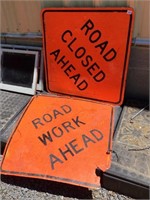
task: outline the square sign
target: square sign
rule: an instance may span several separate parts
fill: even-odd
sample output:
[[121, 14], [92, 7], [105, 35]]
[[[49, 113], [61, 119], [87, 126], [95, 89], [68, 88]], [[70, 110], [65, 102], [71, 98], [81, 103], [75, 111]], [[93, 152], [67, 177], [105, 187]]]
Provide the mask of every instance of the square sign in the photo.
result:
[[45, 52], [45, 59], [47, 83], [47, 90], [60, 93], [94, 99], [113, 104], [119, 105], [123, 102], [125, 86], [131, 41], [131, 35], [133, 24], [133, 17], [134, 13], [131, 8], [52, 8], [48, 8], [43, 10], [42, 14], [43, 28], [43, 36]]
[[111, 161], [111, 155], [110, 150], [112, 142], [113, 120], [113, 109], [111, 106], [102, 104], [96, 101], [88, 101], [81, 99], [70, 98], [45, 95], [40, 95], [38, 96], [34, 96], [26, 108], [16, 128], [10, 138], [5, 149], [1, 166], [1, 173], [9, 175], [21, 176], [45, 179], [78, 185], [86, 187], [99, 187], [100, 183], [100, 177], [96, 175], [96, 170], [97, 168], [105, 172], [110, 167]]

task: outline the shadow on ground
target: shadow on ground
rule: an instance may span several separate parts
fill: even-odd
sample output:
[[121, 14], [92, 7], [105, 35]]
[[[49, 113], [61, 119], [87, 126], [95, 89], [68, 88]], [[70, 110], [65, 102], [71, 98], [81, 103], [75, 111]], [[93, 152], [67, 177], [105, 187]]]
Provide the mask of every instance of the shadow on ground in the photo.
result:
[[61, 195], [66, 197], [70, 197], [80, 199], [92, 199], [92, 192], [86, 188], [75, 186], [70, 185], [62, 183], [59, 183], [51, 181], [36, 179], [20, 177], [10, 176], [2, 175], [0, 180], [8, 184], [15, 185], [21, 187], [27, 188], [32, 190], [36, 190], [36, 191], [49, 193], [55, 195]]

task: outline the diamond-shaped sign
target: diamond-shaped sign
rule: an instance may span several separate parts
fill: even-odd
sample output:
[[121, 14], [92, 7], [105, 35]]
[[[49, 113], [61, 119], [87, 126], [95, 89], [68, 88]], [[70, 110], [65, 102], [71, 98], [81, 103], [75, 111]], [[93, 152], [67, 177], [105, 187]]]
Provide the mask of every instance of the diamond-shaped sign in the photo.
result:
[[45, 53], [45, 59], [47, 82], [47, 89], [50, 91], [66, 94], [99, 100], [105, 102], [111, 103], [119, 105], [122, 103], [124, 96], [125, 84], [129, 58], [133, 20], [134, 11], [130, 8], [59, 8], [61, 9], [53, 8], [47, 8], [42, 12], [43, 28], [43, 38]]
[[86, 187], [98, 187], [100, 183], [99, 177], [96, 174], [96, 169], [98, 168], [105, 172], [110, 167], [111, 155], [108, 149], [111, 147], [112, 135], [112, 126], [113, 110], [111, 106], [101, 104], [98, 102], [69, 98], [44, 95], [34, 97], [26, 108], [24, 113], [12, 135], [5, 149], [1, 166], [1, 173], [9, 175], [32, 177], [46, 179], [63, 182]]

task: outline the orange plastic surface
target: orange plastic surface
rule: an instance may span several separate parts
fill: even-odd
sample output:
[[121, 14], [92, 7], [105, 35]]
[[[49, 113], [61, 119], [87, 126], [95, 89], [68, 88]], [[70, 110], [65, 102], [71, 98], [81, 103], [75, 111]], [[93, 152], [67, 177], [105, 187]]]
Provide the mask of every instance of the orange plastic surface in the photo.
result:
[[112, 132], [113, 110], [111, 106], [100, 104], [101, 103], [75, 99], [43, 95], [39, 95], [32, 98], [31, 102], [27, 106], [22, 117], [10, 138], [5, 149], [1, 166], [1, 173], [3, 174], [29, 177], [47, 179], [87, 187], [98, 187], [100, 184], [100, 178], [96, 175], [95, 170], [99, 167], [102, 171], [106, 171], [110, 167], [111, 155], [108, 151], [111, 146], [112, 136]]
[[45, 52], [45, 61], [47, 85], [48, 91], [72, 95], [81, 97], [94, 99], [113, 104], [121, 105], [123, 101], [124, 95], [130, 50], [132, 36], [133, 18], [134, 12], [132, 8], [57, 8], [47, 8], [42, 11], [43, 34], [43, 41]]

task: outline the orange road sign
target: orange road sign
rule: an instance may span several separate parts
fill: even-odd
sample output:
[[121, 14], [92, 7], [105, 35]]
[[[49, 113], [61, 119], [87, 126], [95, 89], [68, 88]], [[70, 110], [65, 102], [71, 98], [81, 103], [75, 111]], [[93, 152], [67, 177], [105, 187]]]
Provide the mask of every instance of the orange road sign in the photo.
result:
[[132, 8], [58, 8], [47, 8], [42, 11], [43, 31], [43, 40], [45, 52], [45, 61], [47, 85], [48, 91], [51, 91], [66, 94], [99, 100], [104, 102], [121, 105], [124, 97], [124, 93], [129, 57], [132, 34], [134, 12]]
[[108, 148], [111, 148], [113, 115], [113, 109], [111, 106], [102, 104], [98, 102], [81, 99], [70, 98], [66, 97], [60, 97], [45, 95], [40, 95], [32, 98], [32, 99], [26, 108], [16, 128], [10, 138], [5, 149], [1, 166], [1, 173], [8, 175], [31, 177], [46, 179], [78, 185], [86, 187], [98, 187], [100, 184], [100, 179], [95, 172], [98, 167], [103, 171], [105, 171], [110, 167], [111, 155]]

